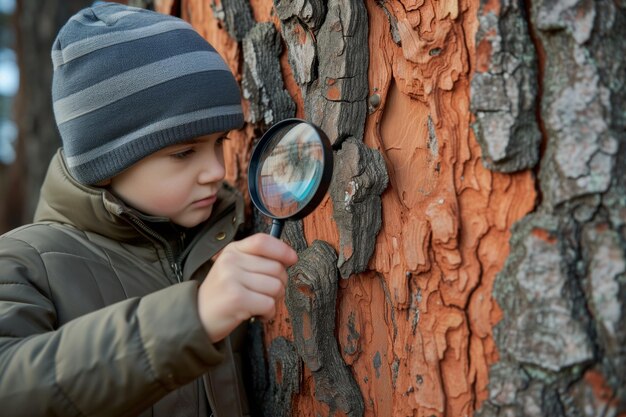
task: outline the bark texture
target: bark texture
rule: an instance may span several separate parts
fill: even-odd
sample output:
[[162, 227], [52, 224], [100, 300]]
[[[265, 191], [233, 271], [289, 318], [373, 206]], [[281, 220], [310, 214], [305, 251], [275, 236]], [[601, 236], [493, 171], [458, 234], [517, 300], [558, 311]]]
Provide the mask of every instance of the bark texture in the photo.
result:
[[479, 13], [479, 29], [476, 37], [477, 53], [476, 68], [472, 78], [471, 89], [471, 108], [476, 117], [474, 125], [477, 139], [481, 146], [484, 165], [491, 169], [502, 172], [512, 172], [534, 167], [538, 162], [541, 137], [536, 116], [538, 100], [537, 54], [529, 33], [526, 6], [523, 0], [505, 0], [500, 2], [498, 14], [490, 11], [491, 4], [484, 2]]
[[[249, 123], [227, 144], [227, 178], [245, 190], [247, 161], [253, 144], [267, 126], [291, 111], [286, 94], [295, 105], [295, 114], [322, 126], [334, 144], [337, 165], [329, 195], [310, 217], [287, 225], [282, 236], [300, 252], [300, 262], [291, 269], [286, 303], [270, 323], [252, 325], [257, 413], [263, 416], [535, 416], [618, 415], [624, 412], [624, 328], [621, 324], [625, 293], [625, 170], [624, 55], [620, 48], [626, 26], [623, 2], [560, 1], [384, 0], [281, 0], [221, 1], [180, 0], [180, 11], [226, 58], [248, 97], [244, 104]], [[266, 222], [256, 215], [256, 228], [263, 228]]]
[[380, 196], [388, 185], [388, 176], [382, 155], [378, 152], [369, 148], [360, 141], [353, 138], [345, 140], [342, 147], [336, 155], [333, 181], [331, 185], [330, 192], [333, 203], [333, 216], [340, 235], [340, 249], [338, 265], [342, 278], [348, 278], [353, 274], [365, 271], [375, 246], [375, 238], [381, 228], [381, 201]]
[[242, 45], [245, 58], [244, 62], [242, 86], [243, 97], [248, 100], [250, 107], [247, 119], [251, 123], [262, 123], [267, 127], [283, 119], [293, 117], [295, 113], [295, 104], [284, 87], [280, 66], [279, 58], [282, 48], [279, 34], [271, 22], [255, 24], [244, 37]]
[[[272, 23], [282, 38], [283, 48], [279, 61], [284, 86], [296, 105], [296, 114], [322, 126], [335, 145], [337, 165], [330, 194], [310, 217], [287, 226], [283, 236], [301, 252], [301, 262], [293, 268], [286, 305], [272, 322], [263, 326], [263, 343], [255, 343], [259, 415], [281, 415], [278, 409], [302, 416], [362, 415], [367, 416], [468, 416], [487, 396], [488, 366], [498, 359], [491, 330], [501, 315], [490, 294], [494, 279], [506, 260], [510, 226], [533, 208], [535, 195], [532, 173], [497, 174], [482, 167], [480, 147], [470, 128], [470, 77], [478, 4], [470, 2], [403, 1], [367, 2], [297, 0], [274, 2], [259, 0], [248, 3], [256, 25]], [[259, 42], [250, 50], [244, 37], [238, 42], [221, 11], [229, 2], [181, 1], [182, 17], [190, 20], [227, 59], [235, 73], [246, 79], [244, 68], [252, 66], [264, 47], [266, 56], [275, 56], [273, 42]], [[226, 159], [228, 178], [243, 187], [250, 148], [267, 122], [261, 121], [238, 132], [240, 141], [230, 141]], [[276, 340], [290, 341], [298, 353], [299, 386], [277, 391], [272, 382], [285, 379], [285, 368], [278, 365], [270, 349]], [[243, 102], [250, 114], [271, 110], [272, 101]], [[516, 148], [512, 146], [508, 160], [516, 159]], [[270, 82], [277, 92], [282, 89], [278, 80]]]
[[293, 328], [294, 341], [300, 356], [312, 374], [315, 382], [315, 398], [328, 407], [327, 415], [343, 415], [351, 417], [362, 416], [364, 407], [362, 398], [357, 385], [342, 359], [334, 336], [335, 330], [335, 312], [338, 276], [337, 265], [337, 255], [327, 242], [315, 241], [310, 247], [300, 253], [298, 263], [291, 268], [286, 297], [286, 302]]
[[[514, 226], [509, 258], [495, 285], [494, 294], [503, 311], [503, 319], [496, 328], [496, 340], [502, 358], [490, 373], [490, 396], [479, 416], [617, 416], [626, 413], [626, 355], [620, 347], [626, 343], [626, 329], [623, 324], [626, 297], [626, 248], [625, 151], [626, 60], [623, 51], [623, 41], [626, 36], [626, 5], [619, 2], [549, 2], [540, 0], [529, 3], [530, 31], [541, 58], [541, 68], [537, 84], [543, 86], [539, 116], [546, 145], [539, 173], [539, 186], [543, 198], [536, 212]], [[506, 8], [488, 11], [486, 2], [483, 6], [483, 20], [503, 20]]]

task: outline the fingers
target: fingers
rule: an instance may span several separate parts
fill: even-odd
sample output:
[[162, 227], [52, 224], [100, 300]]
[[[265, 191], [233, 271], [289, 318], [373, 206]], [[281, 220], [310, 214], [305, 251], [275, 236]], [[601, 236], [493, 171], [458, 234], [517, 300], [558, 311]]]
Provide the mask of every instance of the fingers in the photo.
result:
[[252, 292], [248, 294], [249, 302], [247, 305], [250, 307], [249, 312], [249, 316], [244, 319], [248, 319], [252, 317], [260, 317], [264, 319], [270, 319], [274, 317], [276, 313], [276, 300], [275, 298], [258, 293]]
[[[198, 294], [198, 313], [202, 324], [207, 335], [212, 342], [218, 342], [225, 337], [242, 322], [252, 317], [259, 317], [265, 319], [271, 319], [276, 313], [276, 298], [264, 294], [248, 290], [241, 286], [233, 285], [224, 288], [218, 287], [220, 292], [208, 285], [211, 281], [206, 281], [200, 287]], [[271, 280], [278, 282], [277, 278]]]
[[243, 272], [260, 274], [279, 278], [284, 283], [286, 283], [286, 267], [278, 261], [258, 256], [245, 253], [239, 253], [236, 261], [238, 266]]
[[267, 234], [259, 233], [234, 243], [237, 249], [246, 253], [274, 260], [279, 262], [285, 266], [290, 266], [297, 262], [297, 254], [290, 246], [280, 240]]
[[228, 271], [220, 278], [224, 280], [225, 285], [234, 286], [240, 285], [242, 289], [262, 294], [276, 298], [284, 296], [284, 289], [288, 279], [288, 275], [285, 266], [277, 261], [248, 254], [235, 251], [225, 251], [220, 257], [214, 266], [216, 270]]
[[[257, 276], [257, 281], [249, 281], [257, 286], [259, 290], [251, 290], [245, 286], [234, 286], [227, 288], [220, 294], [218, 303], [223, 304], [224, 311], [230, 311], [236, 318], [238, 323], [239, 322], [255, 316], [261, 316], [270, 318], [275, 314], [278, 295], [283, 293], [283, 287], [279, 280], [271, 278], [265, 279]], [[264, 285], [259, 283], [267, 280]]]
[[269, 235], [257, 234], [240, 241], [231, 243], [221, 252], [200, 288], [198, 295], [198, 309], [203, 327], [213, 342], [221, 340], [241, 322], [252, 317], [259, 317], [270, 320], [276, 313], [276, 303], [284, 295], [288, 277], [286, 268], [297, 262], [297, 254], [289, 245]]
[[268, 296], [277, 299], [281, 298], [285, 293], [285, 283], [287, 277], [285, 272], [284, 277], [279, 278], [258, 274], [250, 274], [248, 279], [242, 282], [243, 286], [250, 291]]

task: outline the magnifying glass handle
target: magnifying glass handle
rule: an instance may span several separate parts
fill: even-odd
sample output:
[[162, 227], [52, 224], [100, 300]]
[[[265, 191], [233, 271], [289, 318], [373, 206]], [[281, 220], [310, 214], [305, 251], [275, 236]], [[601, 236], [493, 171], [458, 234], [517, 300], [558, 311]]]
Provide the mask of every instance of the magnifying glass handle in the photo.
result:
[[282, 231], [284, 223], [284, 221], [276, 219], [272, 219], [272, 226], [270, 231], [270, 235], [276, 238], [280, 238]]

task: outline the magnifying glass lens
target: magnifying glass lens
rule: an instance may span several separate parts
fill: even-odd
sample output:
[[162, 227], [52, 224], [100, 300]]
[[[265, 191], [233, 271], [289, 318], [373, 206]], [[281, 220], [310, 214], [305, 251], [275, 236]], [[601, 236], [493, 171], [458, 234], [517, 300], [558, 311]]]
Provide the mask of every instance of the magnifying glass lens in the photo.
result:
[[314, 196], [320, 183], [323, 172], [324, 151], [322, 141], [315, 129], [309, 125], [304, 123], [295, 126], [291, 125], [279, 130], [264, 149], [259, 162], [259, 174], [257, 178], [257, 189], [262, 203], [269, 212], [278, 218], [288, 217], [300, 211]]

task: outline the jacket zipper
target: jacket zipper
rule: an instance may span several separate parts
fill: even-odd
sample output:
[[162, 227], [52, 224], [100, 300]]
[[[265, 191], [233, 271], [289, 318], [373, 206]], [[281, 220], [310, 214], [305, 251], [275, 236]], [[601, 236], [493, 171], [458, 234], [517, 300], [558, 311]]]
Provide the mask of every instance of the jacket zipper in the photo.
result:
[[[183, 276], [181, 262], [187, 255], [190, 251], [193, 245], [191, 244], [184, 246], [185, 233], [181, 233], [179, 237], [181, 244], [184, 248], [177, 260], [172, 249], [168, 242], [155, 232], [146, 226], [141, 220], [129, 213], [125, 212], [123, 214], [141, 231], [150, 237], [151, 237], [163, 245], [169, 265], [174, 273], [176, 278], [179, 283], [183, 281]], [[231, 212], [231, 207], [235, 205], [235, 203], [231, 203], [221, 214], [212, 221], [216, 223]], [[199, 235], [195, 237], [194, 242], [201, 237]]]
[[128, 213], [124, 213], [126, 216], [139, 230], [160, 243], [163, 247], [165, 251], [168, 262], [178, 282], [181, 283], [183, 278], [182, 269], [179, 263], [176, 259], [169, 243], [163, 238], [155, 232], [146, 226], [138, 219]]
[[[194, 243], [200, 239], [203, 233], [199, 232], [190, 243], [186, 246], [184, 251], [180, 254], [179, 259], [181, 262], [188, 255], [194, 245]], [[232, 207], [235, 206], [235, 203], [231, 203], [219, 216], [212, 220], [212, 225], [218, 222], [225, 217], [230, 213]], [[181, 235], [181, 243], [184, 238], [184, 232], [182, 237]]]

